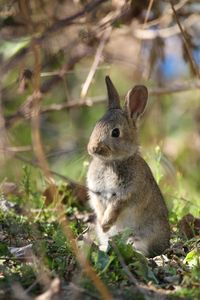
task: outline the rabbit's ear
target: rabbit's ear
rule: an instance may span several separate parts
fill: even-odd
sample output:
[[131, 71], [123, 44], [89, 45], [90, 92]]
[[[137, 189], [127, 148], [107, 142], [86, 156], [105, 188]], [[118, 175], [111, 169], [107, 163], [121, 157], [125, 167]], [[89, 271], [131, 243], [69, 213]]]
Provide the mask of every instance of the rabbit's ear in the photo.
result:
[[105, 79], [107, 88], [108, 98], [108, 109], [118, 109], [122, 108], [120, 106], [120, 100], [119, 95], [111, 80], [109, 76], [106, 76]]
[[142, 115], [145, 109], [147, 103], [148, 95], [148, 91], [146, 87], [142, 85], [137, 85], [127, 93], [125, 104], [125, 109], [130, 117], [134, 119], [135, 120], [141, 115]]

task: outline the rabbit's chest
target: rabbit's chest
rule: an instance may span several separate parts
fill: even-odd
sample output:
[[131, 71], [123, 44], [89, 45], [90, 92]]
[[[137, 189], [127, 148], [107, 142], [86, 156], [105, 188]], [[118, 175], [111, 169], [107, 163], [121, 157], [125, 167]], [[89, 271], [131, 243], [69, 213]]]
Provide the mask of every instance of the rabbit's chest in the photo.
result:
[[118, 174], [115, 173], [112, 169], [108, 168], [99, 168], [94, 171], [92, 170], [88, 172], [88, 179], [87, 177], [89, 191], [92, 196], [97, 197], [100, 201], [105, 202], [110, 201], [113, 197], [117, 197], [119, 193], [120, 180]]

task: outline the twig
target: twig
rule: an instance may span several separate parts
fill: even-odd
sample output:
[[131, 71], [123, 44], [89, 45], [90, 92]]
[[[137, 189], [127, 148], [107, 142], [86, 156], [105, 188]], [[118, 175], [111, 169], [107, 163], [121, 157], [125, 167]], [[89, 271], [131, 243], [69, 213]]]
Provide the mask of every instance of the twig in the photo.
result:
[[177, 85], [172, 86], [170, 87], [160, 88], [150, 89], [149, 94], [153, 96], [158, 95], [156, 96], [160, 95], [176, 93], [189, 91], [192, 90], [198, 90], [200, 87], [200, 81], [198, 80], [194, 81], [194, 80], [188, 83], [184, 83]]
[[[88, 47], [77, 47], [77, 50], [72, 55], [68, 62], [63, 66], [62, 70], [60, 70], [59, 74], [58, 74], [47, 80], [43, 83], [42, 84], [40, 88], [40, 97], [42, 101], [42, 96], [47, 93], [61, 80], [67, 70], [69, 70], [73, 69], [74, 65], [84, 57], [85, 57], [92, 54], [94, 52]], [[24, 102], [12, 116], [8, 117], [6, 123], [6, 127], [10, 127], [13, 123], [21, 119], [21, 118], [30, 119], [33, 109], [33, 103], [35, 95], [33, 94], [28, 96]]]
[[143, 28], [144, 28], [149, 18], [149, 17], [151, 10], [154, 0], [149, 0], [149, 3], [145, 17], [144, 23], [143, 24]]
[[[137, 67], [136, 72], [138, 72], [138, 74], [144, 79], [148, 79], [145, 77], [149, 77], [145, 75], [148, 73], [150, 74], [150, 72], [144, 72], [145, 70], [143, 63], [144, 65], [144, 63], [142, 59], [142, 55], [143, 43], [144, 43], [142, 39], [141, 41], [140, 39], [137, 52], [138, 59], [139, 57], [138, 62], [141, 62], [137, 64]], [[142, 28], [144, 28], [146, 23], [148, 20], [150, 13], [154, 0], [149, 0], [147, 11], [145, 17], [144, 24], [143, 22]]]
[[61, 29], [67, 26], [72, 25], [74, 20], [78, 18], [82, 17], [86, 14], [89, 13], [105, 2], [109, 1], [107, 0], [92, 0], [87, 4], [85, 5], [83, 9], [82, 9], [78, 12], [68, 17], [58, 21], [55, 23], [50, 27], [39, 37], [34, 39], [30, 45], [24, 48], [20, 51], [11, 59], [5, 64], [2, 66], [2, 70], [1, 74], [6, 74], [10, 68], [14, 68], [29, 52], [33, 45], [43, 45], [46, 40], [48, 39], [51, 34], [55, 33]]
[[28, 288], [27, 287], [25, 291], [27, 294], [39, 283], [38, 278], [36, 278], [36, 279]]
[[94, 60], [88, 75], [86, 79], [84, 84], [83, 85], [81, 92], [81, 98], [85, 98], [86, 95], [88, 91], [90, 85], [94, 76], [98, 66], [101, 59], [102, 53], [106, 43], [111, 33], [111, 27], [109, 27], [104, 33], [102, 39], [101, 39], [95, 55]]
[[134, 286], [138, 286], [138, 282], [136, 278], [134, 276], [130, 271], [124, 260], [124, 259], [117, 247], [114, 241], [112, 240], [111, 239], [111, 244], [113, 249], [116, 254], [123, 269], [129, 280]]
[[83, 99], [72, 101], [70, 101], [66, 103], [58, 104], [54, 104], [50, 105], [47, 107], [43, 107], [41, 110], [41, 114], [53, 111], [59, 111], [65, 109], [69, 110], [72, 109], [85, 106], [88, 107], [90, 107], [96, 104], [100, 104], [105, 102], [107, 99], [107, 97], [105, 96], [96, 96], [98, 97], [88, 98], [83, 100]]
[[17, 146], [19, 147], [5, 146], [7, 147], [0, 148], [0, 153], [3, 153], [1, 152], [6, 153], [21, 152], [33, 151], [32, 150], [32, 146]]
[[34, 298], [36, 299], [33, 300], [52, 300], [55, 295], [59, 294], [60, 290], [60, 280], [58, 278], [54, 278], [56, 279], [53, 279], [47, 291], [46, 291], [42, 294]]
[[65, 211], [63, 205], [60, 203], [57, 211], [59, 215], [59, 219], [58, 217], [59, 222], [62, 227], [63, 231], [68, 239], [69, 239], [71, 247], [73, 251], [76, 256], [78, 262], [82, 268], [84, 273], [89, 277], [95, 286], [98, 290], [102, 298], [106, 300], [112, 300], [113, 298], [111, 294], [107, 288], [101, 280], [93, 268], [90, 264], [88, 260], [84, 255], [79, 249], [76, 242], [74, 235], [69, 225], [69, 221], [65, 215]]
[[194, 75], [195, 75], [198, 77], [196, 78], [200, 78], [200, 75], [198, 67], [195, 62], [192, 56], [192, 54], [189, 47], [187, 40], [187, 38], [181, 24], [178, 16], [175, 9], [173, 4], [172, 1], [173, 0], [170, 0], [171, 7], [175, 17], [177, 23], [180, 30], [183, 41], [185, 45], [185, 48], [187, 52], [188, 56], [192, 71], [193, 71]]
[[[83, 100], [81, 99], [73, 101], [69, 101], [68, 103], [58, 104], [53, 104], [46, 107], [41, 108], [41, 114], [50, 112], [55, 111], [59, 111], [65, 109], [72, 109], [77, 108], [83, 106], [92, 106], [96, 104], [100, 104], [105, 102], [106, 100], [107, 102], [107, 96], [96, 96], [98, 97], [88, 98]], [[161, 95], [170, 94], [188, 91], [192, 90], [196, 90], [200, 89], [200, 81], [194, 81], [187, 83], [181, 83], [183, 84], [162, 88], [155, 88], [149, 89], [149, 95], [152, 96], [157, 96]], [[122, 94], [120, 98], [124, 98], [126, 96]]]
[[[61, 71], [59, 69], [58, 71], [54, 71], [44, 72], [41, 73], [41, 77], [45, 77], [60, 76]], [[105, 70], [110, 69], [110, 66], [106, 65], [102, 65], [104, 66], [98, 66], [97, 70]], [[73, 70], [69, 70], [63, 71], [62, 72], [63, 75], [68, 74], [75, 74], [75, 70], [71, 69]], [[86, 73], [91, 69], [86, 67], [87, 68], [81, 68], [79, 71], [79, 73]], [[91, 50], [92, 52], [92, 49]]]
[[[97, 31], [104, 29], [108, 26], [106, 25], [110, 26], [114, 24], [115, 22], [120, 21], [126, 20], [126, 18], [129, 18], [130, 13], [130, 9], [123, 10], [123, 11], [112, 13], [114, 12], [108, 14], [108, 18], [106, 15], [106, 17], [102, 19], [97, 29]], [[147, 21], [143, 23], [141, 27], [142, 28], [141, 30], [157, 25], [167, 18], [171, 19], [171, 9], [169, 4], [169, 6], [165, 5], [167, 6], [163, 11], [161, 16], [156, 19], [152, 20], [153, 21], [148, 21], [147, 13], [146, 16]], [[174, 8], [175, 6], [176, 11], [180, 10], [186, 3], [190, 1], [191, 0], [180, 0], [180, 2], [176, 4], [175, 4]], [[150, 8], [151, 11], [150, 4], [150, 2], [148, 7]]]
[[[164, 38], [162, 39], [168, 38], [175, 35], [180, 34], [180, 30], [177, 24], [170, 27], [159, 29], [154, 30], [148, 29], [149, 30], [138, 28], [133, 31], [133, 33], [134, 37], [138, 39], [145, 40], [150, 40], [159, 37]], [[182, 22], [184, 27], [185, 28], [189, 28], [200, 21], [200, 19], [199, 15], [193, 14], [192, 13], [187, 19]]]
[[[60, 281], [57, 277], [50, 282], [50, 284], [49, 288], [45, 292], [38, 296], [33, 298], [34, 297], [29, 296], [28, 293], [29, 289], [25, 290], [24, 289], [21, 285], [14, 283], [12, 288], [15, 298], [21, 300], [51, 300], [56, 295], [60, 292]], [[34, 284], [37, 284], [38, 282], [39, 281], [35, 281]], [[33, 287], [33, 285], [30, 286]]]
[[49, 92], [49, 90], [53, 88], [63, 77], [68, 71], [73, 70], [74, 66], [83, 58], [87, 57], [93, 54], [94, 50], [91, 48], [87, 46], [85, 46], [77, 45], [76, 50], [73, 51], [71, 56], [69, 58], [68, 62], [64, 65], [60, 71], [49, 79], [42, 83], [40, 90], [42, 94], [45, 94]]
[[[158, 18], [153, 20], [146, 23], [144, 27], [143, 25], [143, 29], [146, 28], [147, 28], [160, 24], [162, 20], [166, 20], [167, 17], [170, 21], [171, 19], [171, 17], [172, 13], [170, 5], [168, 6], [163, 10], [162, 15]], [[174, 5], [175, 10], [177, 11], [181, 9], [186, 3], [190, 1], [191, 0], [180, 0], [180, 2], [178, 2], [178, 3]]]
[[78, 12], [71, 16], [58, 21], [45, 31], [43, 35], [37, 40], [36, 39], [37, 44], [38, 42], [42, 42], [42, 40], [46, 39], [47, 36], [51, 34], [56, 32], [66, 26], [71, 25], [74, 20], [81, 17], [97, 8], [97, 7], [105, 2], [109, 1], [107, 0], [92, 0], [87, 4], [86, 4], [84, 8]]
[[[60, 111], [66, 109], [66, 110], [75, 109], [81, 107], [85, 107], [83, 106], [89, 107], [94, 105], [103, 103], [107, 101], [107, 97], [105, 96], [98, 96], [96, 97], [83, 99], [79, 99], [71, 101], [66, 102], [61, 104], [53, 104], [45, 107], [41, 107], [40, 114], [44, 114], [55, 111]], [[187, 83], [180, 83], [182, 84], [163, 88], [153, 88], [149, 90], [149, 95], [152, 96], [157, 96], [182, 92], [200, 89], [200, 81], [196, 80], [198, 81], [194, 81]], [[17, 112], [12, 115], [6, 117], [5, 119], [5, 123], [7, 128], [11, 127], [14, 123], [16, 121], [18, 121], [24, 119], [30, 119], [31, 115], [31, 106], [29, 109], [29, 104], [27, 103], [32, 103], [31, 95], [29, 101], [26, 100], [26, 109], [20, 110], [17, 111]], [[121, 98], [124, 98], [125, 95], [121, 95]]]
[[[167, 296], [167, 292], [163, 290], [162, 291], [162, 292], [157, 291], [154, 287], [143, 286], [139, 284], [137, 280], [134, 276], [130, 271], [124, 260], [124, 259], [113, 240], [111, 240], [111, 244], [113, 249], [116, 254], [123, 269], [129, 280], [129, 281], [133, 286], [135, 290], [136, 294], [136, 298], [135, 299], [140, 299], [138, 298], [142, 297], [142, 299], [160, 299], [164, 300], [168, 299]], [[134, 295], [134, 293], [132, 298], [134, 299]]]

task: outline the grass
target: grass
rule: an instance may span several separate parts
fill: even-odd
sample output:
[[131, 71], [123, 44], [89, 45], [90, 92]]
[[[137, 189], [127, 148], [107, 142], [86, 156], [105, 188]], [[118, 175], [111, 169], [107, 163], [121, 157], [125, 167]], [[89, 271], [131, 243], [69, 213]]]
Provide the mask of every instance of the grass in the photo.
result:
[[[82, 272], [71, 249], [70, 241], [66, 237], [59, 222], [59, 216], [56, 210], [57, 205], [54, 201], [46, 206], [44, 193], [38, 190], [36, 184], [32, 179], [31, 168], [24, 167], [24, 175], [20, 183], [20, 195], [1, 196], [2, 199], [13, 202], [18, 205], [11, 209], [0, 212], [0, 295], [2, 299], [10, 299], [17, 298], [14, 288], [17, 282], [26, 292], [26, 296], [36, 297], [47, 289], [53, 278], [59, 277], [61, 285], [66, 297], [73, 293], [72, 282], [81, 295], [82, 299], [100, 299], [98, 292], [92, 283]], [[96, 243], [92, 243], [86, 235], [82, 234], [90, 224], [90, 212], [86, 206], [80, 205], [65, 186], [61, 183], [58, 187], [63, 202], [64, 212], [70, 221], [70, 226], [76, 238], [80, 249], [89, 260], [98, 275], [106, 285], [112, 294], [120, 299], [128, 299], [137, 294], [137, 299], [148, 299], [148, 292], [153, 293], [150, 299], [196, 299], [200, 299], [200, 287], [199, 234], [194, 227], [193, 236], [189, 239], [182, 235], [184, 230], [178, 226], [177, 220], [182, 218], [182, 207], [185, 203], [179, 202], [179, 210], [175, 211], [171, 210], [170, 215], [172, 234], [171, 246], [164, 255], [149, 260], [125, 243], [127, 232], [114, 238], [107, 253], [100, 251]], [[146, 290], [141, 294], [136, 290], [131, 278], [122, 264], [121, 257], [136, 282]], [[156, 166], [157, 170], [156, 177], [158, 181], [162, 180], [160, 165], [157, 161]], [[156, 151], [159, 162], [161, 158], [158, 149]], [[177, 199], [174, 203], [177, 207]], [[24, 247], [28, 246], [28, 250]]]

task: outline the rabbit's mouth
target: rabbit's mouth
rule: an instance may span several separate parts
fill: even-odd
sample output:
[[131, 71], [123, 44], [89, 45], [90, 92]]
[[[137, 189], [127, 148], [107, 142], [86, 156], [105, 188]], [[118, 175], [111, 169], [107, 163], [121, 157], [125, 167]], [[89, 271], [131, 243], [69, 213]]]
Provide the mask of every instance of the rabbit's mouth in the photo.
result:
[[97, 144], [99, 145], [88, 145], [88, 153], [93, 156], [106, 157], [108, 157], [111, 151], [110, 147], [102, 143]]

